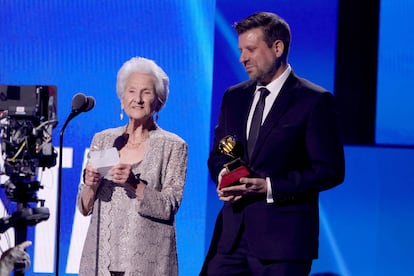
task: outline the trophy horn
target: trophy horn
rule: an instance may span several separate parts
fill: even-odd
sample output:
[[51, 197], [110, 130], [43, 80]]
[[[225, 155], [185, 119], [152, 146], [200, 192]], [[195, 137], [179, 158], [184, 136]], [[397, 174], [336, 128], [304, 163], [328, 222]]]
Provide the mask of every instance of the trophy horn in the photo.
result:
[[220, 140], [218, 145], [218, 149], [221, 154], [224, 154], [234, 158], [236, 158], [240, 157], [240, 152], [238, 152], [237, 142], [237, 138], [233, 135], [229, 135], [227, 136], [226, 136]]

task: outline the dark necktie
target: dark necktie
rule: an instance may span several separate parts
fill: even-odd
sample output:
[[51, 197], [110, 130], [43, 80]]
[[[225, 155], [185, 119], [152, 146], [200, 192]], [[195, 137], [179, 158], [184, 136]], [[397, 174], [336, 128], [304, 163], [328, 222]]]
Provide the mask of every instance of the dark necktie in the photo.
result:
[[248, 153], [250, 160], [257, 140], [262, 122], [263, 112], [265, 105], [265, 99], [269, 94], [270, 93], [268, 89], [264, 87], [260, 87], [259, 90], [261, 94], [258, 102], [255, 108], [250, 127], [249, 137], [247, 142], [248, 152]]

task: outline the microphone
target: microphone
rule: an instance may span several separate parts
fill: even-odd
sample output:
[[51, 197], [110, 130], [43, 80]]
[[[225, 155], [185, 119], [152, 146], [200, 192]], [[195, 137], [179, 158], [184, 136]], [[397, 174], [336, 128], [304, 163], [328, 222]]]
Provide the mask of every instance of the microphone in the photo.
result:
[[87, 112], [91, 110], [95, 105], [95, 99], [91, 96], [86, 96], [82, 93], [77, 93], [72, 99], [72, 109], [71, 113], [75, 113], [76, 115], [82, 112]]
[[78, 93], [74, 95], [72, 99], [72, 112], [79, 112], [85, 104], [86, 102], [86, 97], [85, 95], [81, 93]]
[[[60, 131], [60, 135], [59, 152], [58, 175], [59, 175], [58, 180], [57, 194], [59, 199], [61, 195], [62, 177], [62, 171], [63, 157], [62, 159], [63, 151], [63, 140], [64, 132], [70, 120], [71, 120], [78, 115], [83, 112], [87, 112], [91, 110], [95, 105], [95, 99], [91, 96], [86, 96], [82, 93], [78, 93], [73, 96], [72, 100], [71, 113], [69, 114]], [[60, 238], [60, 220], [61, 204], [61, 200], [58, 200], [57, 203], [57, 209], [56, 213], [57, 215], [56, 222], [57, 220], [56, 231], [56, 238], [59, 242]], [[55, 261], [55, 272], [57, 276], [59, 273], [59, 259], [60, 245], [57, 241], [55, 252], [56, 252]]]
[[96, 102], [94, 98], [95, 97], [89, 96], [87, 96], [87, 106], [85, 110], [83, 111], [86, 112], [90, 111], [94, 107]]
[[83, 112], [87, 112], [91, 110], [95, 105], [95, 99], [91, 96], [87, 96], [82, 93], [78, 93], [73, 96], [72, 101], [71, 111], [66, 120], [61, 130], [61, 133], [63, 133], [66, 127], [70, 120], [71, 120], [78, 115]]
[[91, 110], [95, 105], [95, 99], [91, 96], [87, 96], [82, 93], [78, 93], [73, 96], [72, 101], [72, 110], [62, 128], [62, 132], [65, 129], [70, 120], [71, 120], [78, 115], [83, 112], [87, 112]]

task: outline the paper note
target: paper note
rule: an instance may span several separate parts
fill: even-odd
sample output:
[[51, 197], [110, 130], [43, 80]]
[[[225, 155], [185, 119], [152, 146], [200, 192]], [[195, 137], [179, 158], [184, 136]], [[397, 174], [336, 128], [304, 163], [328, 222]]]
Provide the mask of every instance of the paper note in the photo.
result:
[[90, 165], [97, 169], [101, 176], [111, 181], [111, 177], [107, 174], [111, 168], [112, 167], [120, 162], [118, 150], [115, 147], [107, 149], [98, 151], [90, 151], [89, 154], [89, 160], [88, 160]]

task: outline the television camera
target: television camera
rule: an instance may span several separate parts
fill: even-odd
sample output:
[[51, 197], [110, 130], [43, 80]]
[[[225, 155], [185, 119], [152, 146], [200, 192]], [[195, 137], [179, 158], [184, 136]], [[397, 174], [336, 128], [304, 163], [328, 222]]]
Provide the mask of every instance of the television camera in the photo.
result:
[[37, 194], [38, 190], [43, 188], [37, 178], [39, 169], [49, 168], [55, 166], [57, 154], [52, 144], [52, 131], [57, 124], [57, 95], [55, 86], [31, 85], [14, 86], [10, 85], [0, 85], [0, 126], [1, 148], [3, 163], [0, 174], [8, 176], [7, 180], [0, 185], [5, 191], [6, 196], [12, 201], [17, 203], [16, 211], [11, 214], [11, 216], [0, 219], [0, 234], [12, 227], [16, 230], [16, 244], [26, 239], [28, 225], [32, 226], [49, 218], [50, 213], [48, 208], [44, 207], [44, 200], [38, 199]]

